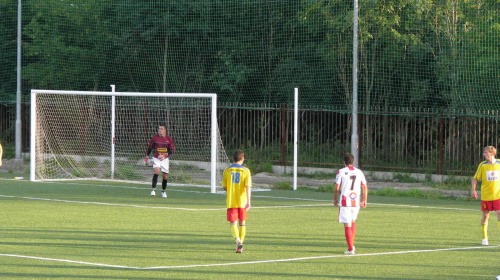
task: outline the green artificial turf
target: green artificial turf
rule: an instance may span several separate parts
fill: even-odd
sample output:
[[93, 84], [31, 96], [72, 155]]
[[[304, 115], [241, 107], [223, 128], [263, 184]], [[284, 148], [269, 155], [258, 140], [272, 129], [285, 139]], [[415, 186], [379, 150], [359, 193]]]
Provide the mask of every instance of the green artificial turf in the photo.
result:
[[481, 246], [479, 202], [473, 201], [370, 196], [368, 207], [361, 210], [357, 223], [356, 256], [343, 255], [346, 248], [343, 226], [337, 222], [338, 209], [332, 206], [332, 193], [278, 190], [254, 192], [248, 222], [243, 254], [236, 254], [226, 215], [224, 194], [211, 194], [209, 188], [181, 187], [169, 186], [167, 199], [149, 196], [150, 186], [107, 182], [31, 182], [26, 180], [0, 179], [0, 278], [7, 279], [303, 279], [492, 279], [499, 275], [500, 235], [494, 213], [490, 217], [490, 246]]

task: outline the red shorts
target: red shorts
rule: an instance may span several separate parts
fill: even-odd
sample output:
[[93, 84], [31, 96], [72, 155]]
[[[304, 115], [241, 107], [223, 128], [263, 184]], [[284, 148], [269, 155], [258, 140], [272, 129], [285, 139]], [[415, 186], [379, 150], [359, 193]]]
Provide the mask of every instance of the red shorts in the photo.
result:
[[481, 211], [499, 211], [500, 209], [500, 198], [499, 200], [489, 201], [481, 201]]
[[246, 209], [244, 208], [230, 208], [228, 209], [227, 210], [227, 221], [232, 222], [236, 221], [238, 220], [243, 221], [247, 219], [248, 213]]

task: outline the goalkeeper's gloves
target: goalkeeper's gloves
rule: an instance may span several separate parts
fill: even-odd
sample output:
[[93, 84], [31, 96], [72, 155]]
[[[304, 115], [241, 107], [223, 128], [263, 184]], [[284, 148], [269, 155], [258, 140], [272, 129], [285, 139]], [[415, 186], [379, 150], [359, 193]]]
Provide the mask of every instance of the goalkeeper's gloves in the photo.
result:
[[147, 165], [148, 163], [149, 157], [145, 157], [144, 160], [144, 165]]

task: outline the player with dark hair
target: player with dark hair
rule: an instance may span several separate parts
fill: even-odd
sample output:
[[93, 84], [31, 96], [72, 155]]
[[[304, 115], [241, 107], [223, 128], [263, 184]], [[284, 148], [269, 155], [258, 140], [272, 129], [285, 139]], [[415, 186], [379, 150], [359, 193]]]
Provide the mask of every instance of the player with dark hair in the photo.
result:
[[[242, 253], [244, 240], [246, 235], [246, 221], [251, 204], [251, 192], [252, 182], [250, 170], [242, 165], [245, 159], [244, 151], [236, 150], [233, 155], [234, 163], [225, 169], [223, 173], [223, 178], [222, 185], [227, 194], [226, 205], [227, 203], [227, 219], [230, 223], [232, 235], [236, 242], [236, 253]], [[239, 220], [239, 228], [237, 224]]]
[[[349, 249], [343, 253], [347, 254], [355, 254], [355, 248], [354, 243], [356, 231], [356, 226], [355, 222], [359, 213], [360, 207], [366, 208], [368, 191], [366, 179], [362, 171], [354, 166], [354, 158], [352, 154], [348, 153], [344, 155], [344, 167], [337, 172], [335, 183], [333, 202], [335, 206], [340, 206], [339, 215], [339, 223], [343, 223], [346, 241]], [[340, 191], [340, 205], [338, 199], [339, 189]]]
[[162, 197], [165, 198], [167, 197], [166, 190], [169, 171], [169, 158], [175, 151], [175, 144], [173, 138], [166, 134], [166, 125], [159, 125], [158, 130], [158, 135], [153, 136], [150, 141], [148, 147], [145, 158], [144, 157], [145, 164], [147, 164], [151, 151], [154, 151], [153, 156], [153, 163], [154, 173], [152, 181], [152, 187], [151, 196], [155, 196], [156, 192], [155, 191], [157, 183], [160, 169], [163, 175], [162, 188]]
[[471, 197], [477, 200], [478, 196], [476, 189], [477, 183], [481, 180], [481, 206], [482, 216], [481, 220], [482, 240], [482, 245], [488, 245], [488, 237], [487, 232], [489, 215], [491, 211], [495, 211], [498, 219], [498, 228], [500, 231], [500, 161], [496, 159], [497, 151], [495, 147], [491, 146], [487, 146], [483, 150], [484, 161], [480, 163], [474, 176], [473, 177], [471, 185]]

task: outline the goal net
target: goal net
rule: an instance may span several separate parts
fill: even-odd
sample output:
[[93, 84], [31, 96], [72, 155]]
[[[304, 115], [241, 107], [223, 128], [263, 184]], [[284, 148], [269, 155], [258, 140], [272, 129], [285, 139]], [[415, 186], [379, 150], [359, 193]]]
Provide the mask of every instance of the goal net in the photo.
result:
[[166, 125], [168, 135], [174, 139], [176, 151], [170, 160], [169, 185], [176, 184], [210, 186], [212, 192], [216, 192], [216, 188], [221, 185], [222, 170], [230, 163], [221, 141], [217, 124], [217, 94], [179, 93], [92, 92], [79, 91], [31, 90], [31, 159], [30, 180], [117, 180], [135, 182], [151, 182], [153, 171], [152, 165], [145, 166], [144, 159], [151, 137], [158, 133], [158, 125]]

